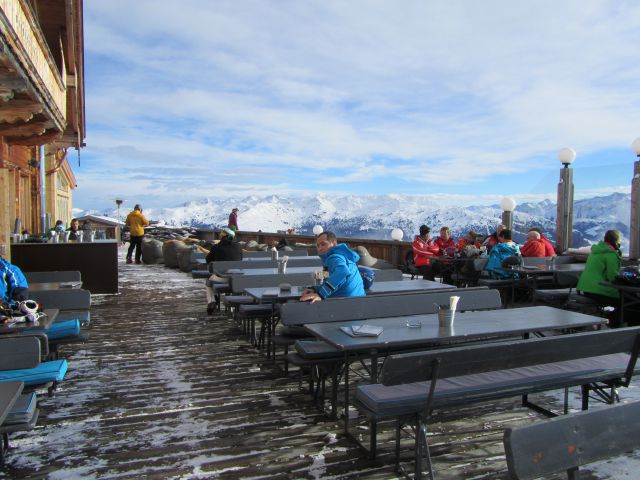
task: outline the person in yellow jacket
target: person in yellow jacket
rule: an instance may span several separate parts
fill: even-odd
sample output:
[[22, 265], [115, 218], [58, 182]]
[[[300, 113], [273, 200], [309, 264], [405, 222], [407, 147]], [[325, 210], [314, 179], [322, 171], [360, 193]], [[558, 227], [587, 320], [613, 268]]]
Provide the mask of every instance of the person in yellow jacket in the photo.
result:
[[133, 263], [132, 258], [132, 254], [135, 248], [135, 264], [141, 264], [141, 245], [144, 234], [144, 226], [149, 225], [149, 222], [142, 213], [142, 209], [140, 205], [136, 204], [133, 211], [130, 212], [127, 217], [125, 222], [130, 228], [130, 245], [127, 252], [126, 263], [129, 264]]

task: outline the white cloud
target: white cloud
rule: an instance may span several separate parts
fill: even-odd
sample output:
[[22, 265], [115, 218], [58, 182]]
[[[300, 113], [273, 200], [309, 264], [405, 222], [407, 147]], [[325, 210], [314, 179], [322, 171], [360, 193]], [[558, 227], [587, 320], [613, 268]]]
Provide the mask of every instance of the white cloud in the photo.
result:
[[[382, 193], [398, 179], [411, 183], [407, 188], [470, 185], [487, 192], [496, 176], [541, 170], [540, 157], [554, 157], [559, 148], [568, 144], [584, 155], [626, 146], [639, 134], [640, 102], [636, 83], [640, 73], [636, 52], [640, 39], [640, 7], [633, 2], [578, 1], [525, 3], [521, 2], [405, 1], [398, 3], [381, 0], [279, 2], [266, 0], [205, 2], [186, 0], [179, 7], [165, 2], [112, 0], [85, 4], [87, 68], [88, 148], [86, 154], [94, 163], [90, 170], [97, 182], [89, 187], [81, 170], [78, 194], [112, 191], [113, 169], [158, 177], [143, 186], [161, 197], [167, 183], [159, 173], [167, 166], [189, 172], [180, 196], [191, 195], [199, 172], [211, 185], [235, 175], [234, 184], [247, 183], [247, 190], [274, 191], [274, 183], [290, 192], [343, 184], [347, 190], [372, 185]], [[250, 174], [258, 166], [263, 178]]]

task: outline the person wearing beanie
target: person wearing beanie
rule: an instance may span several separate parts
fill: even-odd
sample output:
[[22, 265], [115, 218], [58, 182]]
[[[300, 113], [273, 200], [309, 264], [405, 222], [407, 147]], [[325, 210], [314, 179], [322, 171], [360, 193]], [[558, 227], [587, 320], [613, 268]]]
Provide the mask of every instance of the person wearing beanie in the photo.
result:
[[149, 222], [142, 213], [142, 209], [140, 205], [136, 204], [133, 211], [129, 213], [126, 219], [125, 224], [129, 226], [130, 230], [130, 245], [127, 252], [126, 261], [127, 265], [133, 263], [132, 258], [133, 252], [135, 248], [135, 264], [141, 264], [141, 246], [144, 235], [144, 227], [150, 224]]
[[430, 258], [439, 254], [439, 247], [434, 244], [430, 236], [430, 229], [427, 225], [422, 225], [419, 230], [419, 234], [414, 239], [412, 244], [414, 263], [416, 267], [426, 280], [435, 280], [435, 273], [433, 270]]
[[[235, 240], [235, 232], [226, 226], [219, 232], [219, 242], [212, 247], [206, 258], [207, 263], [218, 261], [235, 261], [242, 260], [242, 251], [241, 247]], [[212, 315], [216, 307], [220, 300], [220, 294], [215, 292], [211, 282], [221, 281], [222, 279], [212, 274], [206, 284], [207, 314]]]
[[219, 235], [220, 241], [212, 247], [209, 253], [206, 257], [206, 261], [207, 263], [215, 261], [233, 261], [242, 260], [242, 250], [239, 244], [235, 240], [235, 232], [229, 228], [227, 226], [221, 230]]

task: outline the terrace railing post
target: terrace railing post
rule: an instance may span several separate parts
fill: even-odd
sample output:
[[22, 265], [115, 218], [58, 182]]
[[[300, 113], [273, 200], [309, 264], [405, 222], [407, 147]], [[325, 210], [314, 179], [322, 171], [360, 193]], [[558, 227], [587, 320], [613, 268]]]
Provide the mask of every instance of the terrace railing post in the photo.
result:
[[560, 179], [557, 190], [557, 207], [556, 230], [556, 249], [560, 254], [572, 246], [573, 212], [574, 187], [572, 179], [573, 170], [566, 164], [560, 171]]
[[640, 155], [639, 160], [634, 163], [634, 174], [631, 187], [631, 207], [630, 230], [630, 237], [629, 258], [636, 259], [640, 258]]

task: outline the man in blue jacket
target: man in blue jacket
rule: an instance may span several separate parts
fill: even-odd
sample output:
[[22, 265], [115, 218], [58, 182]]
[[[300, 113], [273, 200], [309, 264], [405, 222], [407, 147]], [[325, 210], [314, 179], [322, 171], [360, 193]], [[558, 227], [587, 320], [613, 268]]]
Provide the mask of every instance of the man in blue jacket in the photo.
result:
[[502, 266], [505, 259], [511, 257], [521, 256], [518, 245], [512, 241], [512, 231], [506, 228], [501, 230], [498, 236], [499, 243], [492, 248], [486, 265], [485, 269], [493, 278], [504, 279], [513, 278], [518, 276], [517, 272], [508, 271]]
[[317, 251], [324, 265], [328, 270], [329, 276], [321, 285], [305, 290], [299, 300], [304, 301], [316, 302], [328, 297], [343, 297], [364, 296], [365, 292], [362, 279], [357, 264], [360, 257], [356, 252], [348, 248], [346, 244], [338, 244], [336, 235], [332, 232], [322, 232], [316, 239]]

